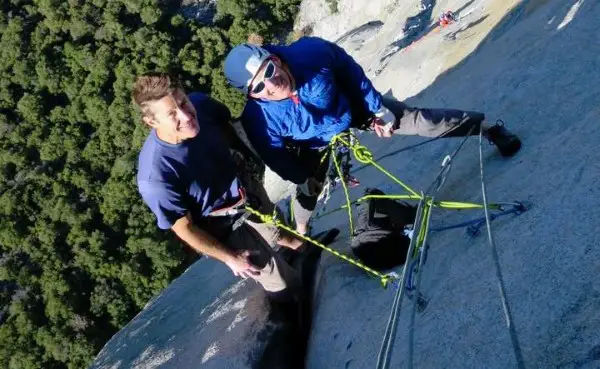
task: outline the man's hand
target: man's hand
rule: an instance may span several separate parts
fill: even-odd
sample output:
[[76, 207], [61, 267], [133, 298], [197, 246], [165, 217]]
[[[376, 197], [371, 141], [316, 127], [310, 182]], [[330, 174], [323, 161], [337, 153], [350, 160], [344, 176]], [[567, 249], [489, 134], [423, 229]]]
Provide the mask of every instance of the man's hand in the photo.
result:
[[311, 197], [316, 196], [320, 194], [323, 188], [323, 184], [313, 177], [309, 177], [304, 183], [298, 185], [298, 187], [303, 194]]
[[234, 275], [246, 278], [260, 274], [260, 269], [251, 263], [249, 259], [251, 251], [245, 251], [237, 253], [232, 251], [224, 245], [208, 232], [194, 225], [190, 214], [185, 216], [176, 221], [172, 228], [179, 238], [196, 250], [208, 256], [216, 259], [226, 264], [232, 271]]
[[394, 130], [394, 126], [396, 119], [394, 114], [388, 109], [382, 105], [381, 109], [374, 114], [376, 115], [371, 119], [370, 128], [374, 130], [378, 137], [383, 137], [387, 138], [391, 137]]
[[376, 117], [374, 117], [371, 121], [371, 127], [375, 132], [378, 137], [382, 137], [387, 138], [391, 137], [393, 132], [393, 123], [385, 123], [380, 119]]
[[232, 271], [235, 276], [239, 276], [245, 279], [250, 277], [259, 275], [261, 270], [251, 263], [249, 259], [250, 251], [245, 250], [232, 257], [228, 259], [225, 263]]

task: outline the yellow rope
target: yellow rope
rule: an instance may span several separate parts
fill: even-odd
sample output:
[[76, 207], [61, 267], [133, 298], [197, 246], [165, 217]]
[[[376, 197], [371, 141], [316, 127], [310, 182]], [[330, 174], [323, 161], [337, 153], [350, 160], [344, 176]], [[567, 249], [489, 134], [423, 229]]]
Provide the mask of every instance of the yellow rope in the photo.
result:
[[[420, 200], [421, 196], [406, 184], [373, 160], [373, 154], [364, 146], [359, 144], [356, 136], [349, 132], [345, 132], [334, 136], [330, 144], [333, 150], [338, 143], [343, 145], [352, 150], [355, 157], [360, 163], [372, 165], [406, 190], [411, 195], [367, 195], [362, 197], [355, 201], [350, 201], [346, 186], [344, 187], [346, 198], [346, 204], [339, 209], [348, 208], [353, 204], [369, 199], [376, 199], [374, 198], [388, 199]], [[427, 201], [430, 205], [448, 209], [482, 209], [484, 205], [473, 203], [449, 201], [436, 201], [432, 203], [431, 199]], [[339, 165], [334, 157], [334, 161], [339, 176], [340, 174]], [[498, 204], [490, 204], [489, 208], [496, 209], [500, 207]], [[351, 225], [351, 230], [354, 228]]]
[[359, 202], [370, 199], [387, 199], [406, 200], [420, 200], [420, 196], [408, 195], [365, 195], [357, 200], [357, 202]]
[[[483, 205], [474, 203], [445, 201], [435, 201], [432, 206], [448, 209], [468, 210], [469, 209], [483, 209]], [[382, 199], [405, 200], [413, 200], [417, 201], [421, 199], [413, 195], [366, 195], [349, 203], [353, 205], [366, 200], [373, 199]], [[321, 218], [341, 210], [345, 209], [349, 206], [345, 204], [338, 208], [319, 215], [315, 218]], [[498, 204], [489, 204], [488, 209], [499, 209], [502, 207]], [[428, 201], [431, 205], [431, 200]]]
[[394, 277], [390, 275], [385, 275], [373, 269], [372, 269], [358, 261], [347, 256], [313, 239], [304, 235], [289, 227], [271, 215], [262, 213], [246, 205], [245, 209], [252, 214], [258, 217], [263, 223], [272, 224], [293, 234], [303, 240], [311, 243], [323, 249], [341, 259], [353, 265], [378, 278], [379, 278], [384, 288], [388, 285], [390, 279]]
[[[450, 209], [483, 209], [484, 205], [480, 204], [464, 202], [442, 201], [438, 201], [440, 202], [435, 202], [435, 205], [443, 208]], [[488, 209], [499, 209], [501, 205], [495, 204], [488, 204]]]
[[[422, 200], [422, 196], [373, 160], [373, 154], [368, 148], [358, 143], [358, 139], [350, 131], [334, 136], [330, 143], [330, 153], [333, 157], [334, 164], [344, 190], [346, 204], [333, 212], [344, 208], [348, 210], [350, 233], [352, 237], [354, 232], [351, 205], [369, 199], [379, 198], [386, 199]], [[357, 161], [364, 164], [371, 164], [389, 178], [409, 192], [409, 195], [366, 195], [355, 201], [351, 201], [340, 165], [335, 154], [335, 148], [338, 143], [351, 149]], [[368, 267], [360, 262], [341, 253], [311, 238], [299, 233], [280, 221], [274, 216], [261, 213], [246, 205], [246, 210], [255, 215], [264, 223], [272, 224], [293, 234], [303, 240], [311, 243], [327, 251], [337, 257], [380, 279], [384, 289], [394, 275], [385, 275]], [[479, 209], [484, 207], [480, 204], [448, 201], [435, 201], [431, 198], [425, 198], [422, 221], [417, 240], [415, 254], [422, 245], [428, 230], [428, 221], [433, 206], [451, 209]], [[326, 160], [328, 153], [327, 149], [321, 159], [321, 165]], [[499, 208], [498, 204], [490, 204], [489, 208]]]
[[429, 229], [428, 225], [432, 207], [430, 203], [424, 203], [423, 216], [421, 220], [421, 226], [419, 230], [418, 239], [415, 249], [415, 256], [417, 255], [418, 249], [422, 246], [427, 233], [428, 233]]
[[[408, 192], [414, 196], [420, 199], [420, 195], [411, 188], [373, 160], [373, 154], [364, 146], [359, 144], [357, 138], [353, 137], [351, 133], [343, 133], [335, 136], [332, 140], [331, 144], [334, 145], [338, 142], [346, 146], [352, 150], [355, 157], [358, 161], [364, 164], [370, 164], [372, 165], [402, 187]], [[351, 140], [355, 142], [351, 143], [343, 138], [345, 136], [354, 138]]]

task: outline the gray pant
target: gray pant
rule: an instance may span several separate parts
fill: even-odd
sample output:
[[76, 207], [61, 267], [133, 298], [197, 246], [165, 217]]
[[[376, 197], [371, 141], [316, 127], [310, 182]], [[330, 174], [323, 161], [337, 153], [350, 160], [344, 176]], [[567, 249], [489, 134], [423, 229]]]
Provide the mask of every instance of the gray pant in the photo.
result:
[[[479, 127], [486, 117], [483, 113], [450, 109], [426, 109], [411, 107], [398, 100], [384, 97], [383, 104], [394, 113], [396, 120], [394, 134], [401, 135], [415, 135], [427, 137], [435, 137], [439, 136], [450, 137], [462, 137], [468, 135], [479, 135]], [[296, 222], [307, 223], [316, 206], [318, 196], [309, 197], [297, 190], [296, 195], [293, 200], [294, 215]], [[327, 171], [327, 165], [315, 166], [314, 178], [324, 182]], [[353, 128], [364, 130], [369, 128], [367, 122], [353, 122]]]
[[483, 113], [450, 109], [430, 109], [414, 108], [394, 99], [384, 98], [383, 103], [396, 117], [396, 121], [394, 134], [403, 135], [417, 135], [427, 137], [435, 137], [439, 136], [450, 137], [462, 137], [468, 134], [473, 135], [479, 135], [479, 127], [486, 117]]

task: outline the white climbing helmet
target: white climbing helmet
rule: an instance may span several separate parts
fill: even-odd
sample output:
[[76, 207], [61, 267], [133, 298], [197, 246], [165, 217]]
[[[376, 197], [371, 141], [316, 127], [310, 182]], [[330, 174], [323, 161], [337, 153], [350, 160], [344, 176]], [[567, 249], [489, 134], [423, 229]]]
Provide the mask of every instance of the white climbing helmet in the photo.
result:
[[231, 85], [236, 88], [247, 94], [250, 83], [262, 64], [271, 54], [270, 52], [258, 46], [250, 44], [242, 44], [233, 48], [226, 57], [224, 64], [224, 70], [226, 78]]

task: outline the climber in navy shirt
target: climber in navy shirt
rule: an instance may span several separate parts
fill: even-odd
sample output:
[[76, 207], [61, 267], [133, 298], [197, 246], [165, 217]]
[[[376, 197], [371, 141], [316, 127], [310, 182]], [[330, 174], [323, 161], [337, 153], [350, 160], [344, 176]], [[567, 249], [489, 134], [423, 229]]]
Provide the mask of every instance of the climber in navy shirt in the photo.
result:
[[142, 198], [156, 216], [159, 228], [172, 230], [191, 247], [226, 264], [235, 275], [256, 280], [269, 292], [281, 296], [299, 283], [294, 271], [271, 247], [276, 243], [296, 250], [302, 243], [299, 239], [278, 231], [275, 226], [262, 223], [244, 214], [244, 208], [250, 198], [257, 199], [255, 206], [265, 213], [272, 213], [274, 206], [267, 197], [257, 190], [262, 184], [241, 182], [236, 164], [231, 155], [223, 127], [229, 124], [230, 112], [225, 106], [200, 93], [185, 94], [179, 83], [171, 76], [159, 72], [138, 77], [133, 90], [133, 100], [141, 111], [143, 121], [152, 129], [144, 144], [139, 156], [137, 183]]

